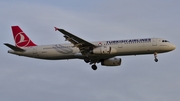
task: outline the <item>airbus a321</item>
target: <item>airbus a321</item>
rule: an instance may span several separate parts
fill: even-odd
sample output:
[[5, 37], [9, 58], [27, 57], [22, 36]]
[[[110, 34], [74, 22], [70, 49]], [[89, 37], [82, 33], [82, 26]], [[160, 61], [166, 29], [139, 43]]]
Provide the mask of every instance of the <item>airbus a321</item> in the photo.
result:
[[96, 64], [99, 63], [104, 66], [120, 66], [122, 61], [122, 59], [115, 56], [136, 55], [153, 54], [154, 56], [154, 61], [158, 63], [157, 54], [159, 53], [163, 53], [171, 51], [175, 49], [176, 47], [175, 45], [171, 43], [167, 40], [162, 38], [146, 38], [136, 39], [118, 40], [104, 41], [90, 42], [83, 39], [63, 29], [62, 29], [55, 27], [55, 30], [61, 32], [64, 36], [65, 40], [71, 42], [68, 44], [63, 44], [43, 45], [38, 45], [33, 42], [21, 29], [19, 26], [11, 26], [15, 42], [15, 45], [10, 44], [8, 43], [4, 43], [5, 45], [11, 49], [12, 50], [8, 50], [8, 53], [14, 54], [16, 55], [34, 58], [52, 60], [73, 59], [81, 59], [90, 64], [93, 70], [96, 70], [97, 68]]

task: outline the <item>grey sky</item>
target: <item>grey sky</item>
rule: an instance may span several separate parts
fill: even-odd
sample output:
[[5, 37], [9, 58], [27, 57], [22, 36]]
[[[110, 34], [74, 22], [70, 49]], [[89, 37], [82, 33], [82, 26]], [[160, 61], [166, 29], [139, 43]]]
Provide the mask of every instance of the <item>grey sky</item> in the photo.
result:
[[[61, 100], [72, 101], [97, 101], [101, 100], [106, 101], [115, 101], [119, 100], [128, 101], [179, 101], [180, 97], [180, 86], [179, 49], [180, 45], [179, 40], [180, 36], [179, 32], [180, 20], [179, 0], [116, 0], [97, 0], [83, 1], [79, 0], [69, 1], [65, 0], [43, 1], [38, 1], [34, 0], [27, 2], [20, 0], [13, 1], [9, 0], [1, 0], [0, 3], [0, 43], [1, 50], [0, 57], [0, 101], [57, 101]], [[98, 65], [98, 71], [93, 71], [90, 67], [90, 65], [81, 60], [73, 60], [51, 61], [34, 59], [12, 55], [7, 53], [8, 48], [2, 44], [6, 42], [13, 44], [14, 42], [12, 35], [10, 26], [19, 25], [32, 40], [37, 44], [69, 43], [64, 41], [63, 35], [58, 32], [55, 32], [53, 27], [56, 26], [60, 28], [63, 28], [88, 41], [137, 38], [158, 37], [164, 38], [175, 44], [177, 48], [173, 52], [158, 55], [159, 62], [155, 64], [153, 55], [139, 56], [122, 56], [122, 65], [118, 67], [105, 67]]]

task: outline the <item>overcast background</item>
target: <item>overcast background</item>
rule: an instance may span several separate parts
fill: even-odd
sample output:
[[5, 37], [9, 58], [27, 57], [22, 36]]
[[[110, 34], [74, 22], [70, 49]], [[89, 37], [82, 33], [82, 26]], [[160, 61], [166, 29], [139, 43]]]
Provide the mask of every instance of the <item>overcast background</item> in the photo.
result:
[[[180, 9], [180, 0], [53, 0], [49, 1], [41, 0], [37, 1], [37, 0], [26, 1], [22, 0], [1, 0], [0, 3], [0, 55], [0, 101], [100, 101], [164, 101], [180, 101], [180, 64], [179, 60], [180, 34]], [[156, 37], [165, 38], [177, 46], [176, 50], [163, 54], [158, 54], [159, 63], [154, 63], [154, 55], [132, 56], [122, 56], [122, 65], [117, 67], [105, 67], [98, 64], [98, 68], [97, 71], [93, 71], [90, 65], [81, 60], [64, 60], [50, 61], [21, 57], [7, 53], [8, 48], [2, 44], [6, 42], [14, 44], [11, 28], [12, 25], [19, 25], [28, 36], [38, 45], [47, 44], [66, 43], [62, 34], [54, 31], [54, 26], [61, 28], [63, 28], [88, 41], [108, 40], [119, 39], [143, 38]]]

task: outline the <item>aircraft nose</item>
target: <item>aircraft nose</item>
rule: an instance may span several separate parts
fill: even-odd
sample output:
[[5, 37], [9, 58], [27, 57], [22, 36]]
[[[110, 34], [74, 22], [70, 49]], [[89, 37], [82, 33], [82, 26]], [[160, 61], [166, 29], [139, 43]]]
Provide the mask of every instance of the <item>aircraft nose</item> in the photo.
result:
[[176, 49], [176, 46], [173, 44], [171, 44], [171, 48], [172, 50]]

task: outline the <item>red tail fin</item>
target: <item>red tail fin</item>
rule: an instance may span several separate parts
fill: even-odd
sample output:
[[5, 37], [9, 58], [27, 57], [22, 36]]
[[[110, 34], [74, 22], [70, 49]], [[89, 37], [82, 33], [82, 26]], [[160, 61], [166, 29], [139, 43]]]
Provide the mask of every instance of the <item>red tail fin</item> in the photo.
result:
[[33, 43], [25, 33], [21, 30], [19, 26], [12, 26], [12, 30], [15, 42], [16, 46], [19, 47], [26, 47], [35, 46], [37, 45]]

